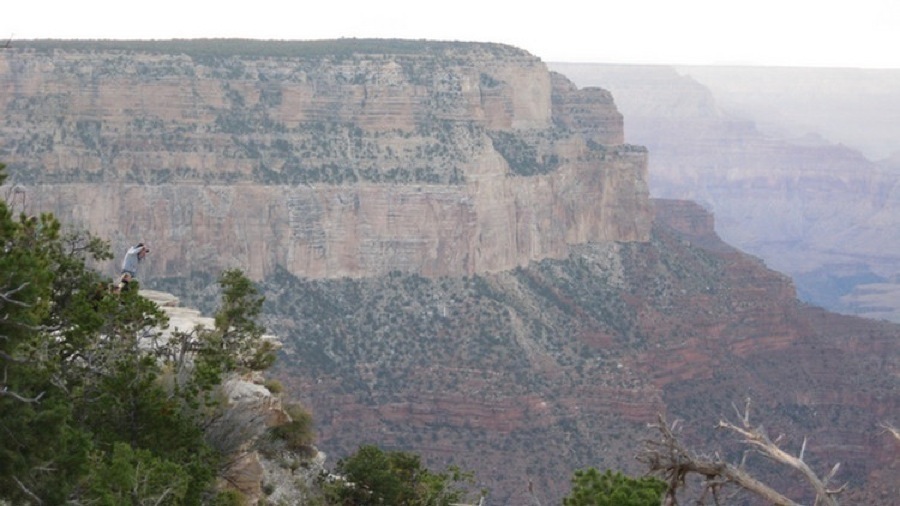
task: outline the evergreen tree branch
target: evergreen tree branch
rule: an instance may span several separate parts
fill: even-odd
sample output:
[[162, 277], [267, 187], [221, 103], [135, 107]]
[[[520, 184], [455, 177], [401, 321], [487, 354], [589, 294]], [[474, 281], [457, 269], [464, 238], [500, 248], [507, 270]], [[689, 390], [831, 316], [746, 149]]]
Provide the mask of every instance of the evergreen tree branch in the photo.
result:
[[38, 403], [43, 396], [45, 392], [40, 392], [37, 396], [29, 398], [21, 395], [9, 390], [7, 385], [3, 385], [0, 389], [0, 397], [10, 397], [18, 401], [26, 403]]
[[[2, 383], [0, 386], [0, 397], [10, 397], [18, 401], [25, 403], [38, 403], [43, 396], [45, 392], [40, 392], [36, 397], [31, 398], [23, 396], [14, 391], [9, 390], [7, 383], [7, 369], [5, 366], [4, 369]], [[2, 355], [6, 358], [13, 359], [0, 350], [0, 355]]]
[[14, 295], [29, 286], [30, 282], [23, 282], [19, 287], [11, 289], [3, 293], [0, 293], [0, 299], [4, 302], [22, 307], [31, 307], [31, 305], [27, 303], [11, 298]]

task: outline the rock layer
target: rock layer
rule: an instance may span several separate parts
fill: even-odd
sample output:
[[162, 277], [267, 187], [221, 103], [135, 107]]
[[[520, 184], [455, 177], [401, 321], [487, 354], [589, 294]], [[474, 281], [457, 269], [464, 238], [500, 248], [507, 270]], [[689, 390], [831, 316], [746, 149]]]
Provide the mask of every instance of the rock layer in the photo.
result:
[[[315, 412], [322, 445], [338, 458], [368, 442], [420, 452], [430, 465], [458, 464], [475, 472], [493, 504], [530, 504], [529, 480], [543, 504], [556, 504], [569, 490], [568, 478], [574, 470], [590, 466], [645, 473], [633, 457], [660, 412], [680, 421], [686, 443], [701, 452], [719, 451], [739, 462], [744, 447], [713, 429], [720, 418], [735, 420], [733, 405], [753, 399], [752, 423], [765, 425], [773, 437], [786, 433], [785, 449], [794, 453], [808, 436], [807, 461], [820, 475], [840, 461], [840, 478], [856, 492], [883, 498], [863, 504], [893, 504], [883, 499], [900, 493], [896, 448], [878, 426], [900, 412], [898, 325], [830, 313], [799, 303], [791, 280], [721, 241], [715, 234], [712, 215], [693, 202], [653, 200], [654, 226], [649, 243], [594, 243], [578, 246], [567, 259], [542, 261], [509, 271], [458, 278], [431, 279], [401, 274], [358, 280], [292, 280], [286, 276], [267, 281], [273, 319], [285, 341], [285, 356], [278, 366], [279, 377]], [[750, 458], [752, 472], [801, 503], [810, 504], [809, 489], [771, 463]]]

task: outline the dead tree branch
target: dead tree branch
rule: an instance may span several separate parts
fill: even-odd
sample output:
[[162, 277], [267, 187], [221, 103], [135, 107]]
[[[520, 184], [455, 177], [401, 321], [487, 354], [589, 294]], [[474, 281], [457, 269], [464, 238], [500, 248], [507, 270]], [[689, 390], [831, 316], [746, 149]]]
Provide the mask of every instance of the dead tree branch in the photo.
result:
[[723, 485], [731, 483], [756, 494], [777, 506], [798, 506], [798, 504], [753, 477], [745, 471], [716, 457], [712, 458], [699, 456], [682, 445], [675, 434], [678, 422], [674, 422], [670, 428], [663, 415], [659, 415], [657, 423], [650, 426], [660, 431], [660, 440], [646, 440], [645, 446], [637, 456], [637, 460], [649, 466], [650, 473], [662, 476], [668, 485], [664, 505], [678, 505], [677, 493], [685, 484], [687, 477], [692, 474], [698, 475], [706, 481], [706, 486], [715, 496]]
[[[660, 432], [659, 440], [648, 440], [636, 459], [649, 467], [651, 474], [661, 475], [668, 484], [664, 504], [670, 506], [678, 505], [677, 496], [679, 490], [684, 488], [686, 478], [692, 474], [700, 476], [705, 482], [705, 488], [698, 504], [703, 504], [706, 497], [710, 494], [717, 505], [719, 500], [719, 491], [725, 486], [731, 484], [755, 494], [771, 504], [781, 506], [798, 506], [795, 502], [754, 477], [745, 469], [746, 453], [740, 465], [729, 464], [717, 455], [709, 457], [696, 454], [684, 446], [676, 435], [677, 421], [669, 426], [663, 416], [659, 414], [658, 423], [650, 425]], [[778, 446], [779, 438], [772, 442], [762, 427], [751, 427], [749, 413], [750, 403], [749, 399], [742, 414], [736, 408], [741, 426], [720, 420], [718, 426], [740, 435], [745, 443], [754, 451], [800, 472], [815, 490], [817, 506], [838, 506], [837, 496], [846, 489], [846, 484], [832, 489], [829, 484], [841, 466], [837, 463], [824, 478], [819, 478], [803, 459], [806, 447], [805, 439], [798, 456], [792, 455]]]
[[815, 490], [817, 498], [817, 504], [822, 504], [828, 506], [837, 506], [838, 502], [833, 498], [845, 490], [846, 484], [836, 489], [829, 489], [828, 483], [838, 471], [840, 464], [836, 464], [825, 478], [820, 479], [803, 460], [803, 455], [806, 445], [806, 438], [804, 440], [799, 457], [791, 455], [772, 442], [761, 427], [750, 429], [739, 427], [727, 422], [720, 421], [718, 427], [730, 430], [742, 436], [743, 442], [769, 458], [799, 471]]
[[900, 429], [897, 428], [890, 423], [886, 422], [882, 422], [878, 426], [885, 430], [882, 431], [889, 433], [900, 443]]
[[44, 394], [44, 391], [34, 397], [25, 397], [13, 391], [10, 391], [6, 385], [0, 387], [0, 397], [7, 396], [5, 397], [10, 397], [18, 401], [25, 403], [36, 403], [40, 401]]
[[17, 477], [13, 476], [13, 479], [19, 487], [22, 492], [29, 497], [38, 505], [44, 504], [42, 500], [35, 494], [24, 485]]
[[769, 438], [762, 426], [754, 428], [750, 425], [749, 416], [751, 399], [747, 398], [744, 415], [741, 420], [742, 427], [723, 421], [719, 422], [718, 427], [727, 429], [740, 435], [744, 438], [743, 442], [758, 452], [771, 459], [799, 471], [814, 489], [816, 493], [816, 504], [822, 504], [826, 506], [838, 506], [837, 500], [834, 498], [846, 489], [846, 484], [834, 489], [829, 488], [829, 481], [833, 479], [840, 467], [840, 463], [835, 464], [827, 475], [820, 479], [816, 474], [806, 463], [803, 459], [808, 439], [803, 440], [799, 456], [793, 456], [782, 449], [777, 445], [780, 437], [773, 442]]

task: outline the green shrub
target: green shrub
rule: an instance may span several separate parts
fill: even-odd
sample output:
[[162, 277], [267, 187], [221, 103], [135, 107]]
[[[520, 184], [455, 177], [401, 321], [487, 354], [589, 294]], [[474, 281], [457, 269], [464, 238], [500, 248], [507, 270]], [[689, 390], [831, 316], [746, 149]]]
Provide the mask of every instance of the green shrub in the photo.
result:
[[310, 457], [316, 452], [312, 446], [315, 440], [315, 433], [313, 429], [313, 422], [312, 415], [305, 407], [298, 403], [292, 403], [285, 406], [285, 412], [290, 416], [291, 420], [286, 423], [272, 428], [271, 432], [275, 438], [284, 442], [287, 449], [294, 452]]
[[267, 379], [263, 385], [273, 394], [280, 394], [283, 390], [283, 386], [281, 382], [276, 379]]
[[325, 484], [326, 495], [336, 504], [413, 506], [417, 505], [446, 506], [465, 501], [467, 494], [461, 485], [472, 482], [472, 475], [453, 466], [442, 472], [433, 472], [423, 466], [418, 455], [400, 451], [385, 451], [373, 445], [364, 445], [353, 455], [339, 461], [335, 471], [345, 478]]
[[238, 490], [225, 490], [217, 493], [210, 506], [246, 506], [246, 498]]
[[601, 474], [594, 468], [589, 468], [585, 470], [576, 470], [572, 479], [573, 487], [572, 493], [563, 499], [563, 506], [658, 506], [667, 487], [664, 481], [651, 477], [635, 478], [608, 470]]

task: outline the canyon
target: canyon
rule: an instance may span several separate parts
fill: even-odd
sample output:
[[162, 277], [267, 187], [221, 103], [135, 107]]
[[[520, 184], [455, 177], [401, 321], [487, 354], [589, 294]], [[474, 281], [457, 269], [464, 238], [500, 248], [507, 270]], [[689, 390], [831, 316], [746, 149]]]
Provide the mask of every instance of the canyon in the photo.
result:
[[730, 243], [765, 260], [768, 265], [793, 277], [802, 299], [835, 311], [900, 322], [900, 258], [896, 253], [900, 244], [900, 172], [897, 115], [900, 110], [900, 70], [872, 69], [617, 65], [554, 63], [548, 66], [566, 75], [580, 86], [599, 86], [611, 91], [626, 119], [627, 141], [646, 146], [650, 151], [650, 192], [653, 197], [687, 199], [699, 202], [716, 215], [718, 233]]
[[[716, 420], [735, 416], [731, 405], [754, 399], [754, 417], [795, 452], [808, 436], [807, 460], [821, 473], [839, 461], [851, 504], [889, 505], [899, 494], [898, 446], [879, 431], [879, 423], [896, 423], [900, 407], [900, 326], [886, 322], [837, 314], [799, 301], [793, 280], [719, 238], [722, 225], [703, 199], [653, 198], [655, 149], [629, 143], [630, 114], [621, 114], [614, 89], [577, 85], [523, 50], [497, 44], [383, 40], [294, 42], [213, 40], [209, 41], [24, 41], [0, 53], [0, 157], [11, 177], [2, 193], [17, 210], [51, 212], [110, 241], [116, 252], [137, 241], [148, 242], [152, 250], [138, 277], [143, 286], [172, 293], [187, 304], [207, 311], [215, 298], [214, 279], [223, 268], [239, 267], [257, 282], [266, 298], [265, 325], [283, 344], [273, 375], [285, 385], [285, 394], [313, 409], [321, 450], [336, 459], [368, 443], [420, 453], [429, 465], [457, 464], [475, 472], [479, 486], [489, 490], [488, 504], [559, 503], [574, 469], [590, 466], [642, 473], [633, 457], [659, 412], [680, 420], [690, 444], [740, 460], [741, 447], [713, 430]], [[751, 464], [762, 478], [807, 500], [797, 481], [760, 461]], [[117, 265], [97, 266], [114, 276]], [[751, 177], [768, 184], [763, 171]]]

